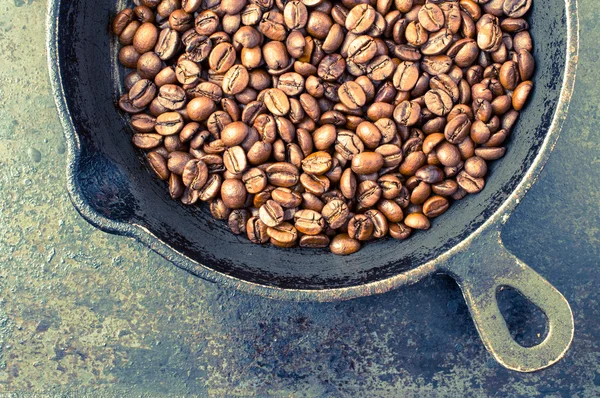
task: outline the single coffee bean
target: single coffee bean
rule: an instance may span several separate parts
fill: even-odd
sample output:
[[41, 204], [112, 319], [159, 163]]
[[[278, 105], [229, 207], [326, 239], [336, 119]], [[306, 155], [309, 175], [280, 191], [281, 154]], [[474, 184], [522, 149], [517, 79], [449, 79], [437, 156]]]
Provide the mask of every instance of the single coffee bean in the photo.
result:
[[458, 185], [462, 188], [469, 193], [476, 193], [480, 192], [483, 188], [485, 184], [485, 180], [482, 178], [477, 178], [470, 175], [464, 170], [459, 172], [456, 178]]
[[356, 34], [360, 34], [365, 32], [370, 29], [375, 20], [377, 12], [373, 7], [367, 4], [359, 4], [352, 8], [348, 14], [345, 22], [345, 26], [347, 30], [351, 32]]
[[182, 180], [184, 185], [194, 190], [198, 190], [202, 188], [208, 179], [208, 168], [204, 161], [197, 159], [192, 159], [186, 163], [186, 164], [182, 174]]
[[176, 199], [181, 198], [183, 204], [193, 204], [198, 200], [198, 196], [196, 191], [190, 190], [185, 188], [179, 175], [173, 173], [170, 174], [168, 183], [169, 193], [172, 199]]
[[533, 83], [530, 81], [524, 81], [518, 85], [515, 89], [513, 93], [512, 102], [513, 108], [518, 111], [520, 111], [523, 109], [531, 91], [533, 88]]
[[250, 218], [250, 214], [247, 210], [243, 209], [238, 209], [231, 211], [228, 217], [228, 225], [232, 233], [236, 235], [247, 234], [247, 223]]
[[243, 182], [237, 179], [227, 179], [222, 182], [220, 193], [222, 199], [226, 206], [232, 209], [239, 209], [243, 207], [245, 203], [246, 199], [247, 192], [243, 183]]
[[207, 120], [212, 113], [216, 110], [216, 106], [215, 102], [210, 99], [206, 97], [198, 97], [193, 99], [188, 103], [186, 108], [189, 118], [194, 121], [198, 122]]
[[356, 194], [356, 198], [358, 202], [363, 208], [367, 208], [375, 205], [382, 195], [381, 187], [374, 181], [368, 180], [360, 183], [357, 188]]
[[167, 136], [179, 133], [184, 126], [184, 122], [183, 118], [180, 113], [176, 112], [167, 112], [157, 116], [156, 122], [155, 131], [162, 135]]
[[421, 7], [418, 13], [418, 18], [421, 25], [428, 31], [432, 32], [436, 32], [440, 30], [444, 26], [445, 20], [444, 14], [440, 8], [435, 4], [431, 3], [427, 3]]
[[152, 169], [161, 180], [169, 180], [170, 172], [167, 166], [167, 159], [155, 151], [147, 153], [147, 159], [149, 164]]
[[288, 98], [282, 90], [275, 88], [267, 90], [264, 96], [264, 103], [267, 108], [273, 115], [280, 116], [284, 116], [288, 114], [290, 110], [290, 103]]
[[227, 94], [233, 95], [238, 94], [244, 90], [248, 86], [249, 80], [249, 75], [247, 70], [244, 66], [240, 65], [235, 65], [226, 72], [224, 76], [222, 85], [223, 91]]
[[157, 27], [151, 22], [147, 22], [142, 24], [137, 30], [133, 39], [133, 45], [135, 49], [140, 55], [153, 50], [158, 40], [159, 34]]
[[261, 244], [268, 242], [269, 238], [267, 234], [267, 226], [258, 216], [254, 216], [249, 218], [246, 224], [246, 231], [248, 238], [252, 243]]
[[449, 206], [449, 202], [445, 197], [441, 196], [431, 196], [423, 205], [423, 213], [426, 217], [431, 218], [437, 217], [442, 214], [447, 210]]
[[286, 244], [291, 244], [295, 242], [298, 238], [298, 232], [292, 224], [287, 222], [283, 222], [276, 226], [270, 227], [267, 228], [267, 235], [274, 241]]
[[412, 229], [416, 229], [425, 230], [430, 228], [430, 222], [426, 216], [420, 213], [412, 213], [408, 214], [404, 220], [404, 224], [408, 227]]
[[418, 122], [420, 118], [421, 108], [418, 103], [411, 101], [402, 101], [394, 110], [393, 116], [397, 123], [403, 126], [410, 126], [414, 125]]
[[322, 215], [318, 212], [313, 210], [308, 209], [304, 209], [296, 212], [294, 216], [294, 225], [297, 230], [303, 234], [308, 235], [317, 235], [321, 233], [325, 227], [325, 220]]
[[444, 134], [448, 142], [455, 144], [459, 144], [470, 134], [471, 122], [466, 114], [460, 114], [450, 121], [449, 121], [444, 130]]
[[307, 157], [302, 161], [302, 169], [307, 173], [318, 175], [321, 175], [329, 171], [332, 165], [332, 159], [330, 154], [326, 152], [321, 151], [313, 153]]
[[352, 161], [351, 167], [353, 172], [357, 174], [367, 174], [374, 173], [378, 171], [383, 167], [384, 161], [383, 157], [380, 153], [376, 152], [362, 152], [353, 156]]
[[260, 219], [266, 226], [270, 227], [274, 227], [278, 225], [283, 222], [284, 213], [283, 209], [276, 201], [272, 200], [268, 200], [265, 204], [260, 207], [259, 211], [259, 215]]
[[231, 209], [228, 208], [224, 203], [222, 199], [218, 198], [210, 202], [210, 207], [211, 215], [217, 219], [222, 220], [228, 219], [231, 213]]
[[270, 184], [274, 185], [278, 187], [290, 187], [298, 183], [299, 179], [299, 173], [297, 167], [290, 163], [283, 162], [280, 162], [269, 165], [265, 170]]
[[360, 241], [350, 238], [348, 234], [345, 233], [337, 235], [333, 238], [329, 247], [332, 253], [339, 255], [348, 255], [352, 254], [356, 252], [360, 249]]
[[349, 219], [348, 224], [348, 236], [353, 239], [361, 241], [368, 240], [372, 236], [374, 228], [373, 221], [367, 216], [363, 214], [359, 214]]
[[327, 203], [323, 208], [321, 213], [327, 223], [330, 227], [335, 229], [340, 227], [347, 221], [349, 214], [349, 209], [346, 203], [339, 199], [334, 199]]
[[330, 240], [328, 236], [324, 234], [320, 234], [316, 235], [302, 235], [299, 241], [299, 246], [303, 248], [324, 248], [329, 246]]
[[405, 223], [401, 222], [399, 223], [390, 223], [389, 226], [389, 233], [392, 238], [399, 240], [404, 240], [408, 238], [411, 234], [412, 232], [412, 228], [408, 227]]

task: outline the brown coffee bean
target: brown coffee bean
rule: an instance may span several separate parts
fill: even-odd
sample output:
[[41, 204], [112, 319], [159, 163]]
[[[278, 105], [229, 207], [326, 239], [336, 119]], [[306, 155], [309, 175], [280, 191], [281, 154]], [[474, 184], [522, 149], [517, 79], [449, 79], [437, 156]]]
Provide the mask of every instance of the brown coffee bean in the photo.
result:
[[282, 207], [278, 203], [273, 200], [268, 200], [265, 204], [260, 207], [259, 211], [259, 215], [260, 219], [266, 226], [270, 227], [274, 227], [278, 225], [283, 222], [284, 212]]
[[206, 97], [198, 97], [193, 99], [188, 103], [186, 108], [189, 118], [194, 121], [203, 121], [207, 120], [212, 113], [216, 110], [216, 106], [215, 102], [210, 99]]
[[320, 175], [324, 174], [329, 171], [332, 165], [332, 159], [330, 154], [326, 152], [320, 151], [313, 153], [307, 157], [302, 161], [302, 169], [307, 173], [311, 174]]
[[185, 91], [179, 86], [172, 84], [168, 84], [161, 86], [157, 98], [160, 105], [169, 110], [178, 110], [184, 107], [187, 99]]
[[323, 208], [321, 213], [327, 223], [330, 227], [335, 229], [340, 227], [347, 221], [349, 214], [349, 209], [345, 202], [339, 199], [334, 199], [327, 203]]
[[372, 235], [374, 229], [373, 222], [370, 218], [363, 214], [359, 214], [349, 219], [348, 224], [348, 235], [350, 238], [362, 241], [368, 240]]
[[329, 246], [330, 240], [328, 236], [324, 234], [320, 234], [312, 236], [310, 235], [305, 235], [300, 238], [299, 242], [299, 246], [303, 248], [324, 248]]
[[150, 22], [142, 23], [138, 29], [137, 29], [133, 38], [133, 46], [140, 55], [153, 50], [158, 40], [159, 34], [158, 30], [154, 24]]
[[415, 87], [420, 76], [419, 66], [416, 63], [407, 61], [402, 61], [398, 66], [393, 76], [393, 83], [396, 88], [401, 91], [411, 91]]
[[533, 83], [530, 81], [524, 81], [518, 85], [515, 89], [513, 93], [512, 100], [512, 105], [515, 110], [520, 111], [523, 109], [533, 87]]
[[267, 227], [265, 223], [261, 221], [259, 217], [254, 216], [249, 218], [246, 224], [246, 231], [248, 239], [253, 243], [259, 244], [263, 244], [269, 241], [269, 237], [267, 234]]
[[459, 186], [469, 193], [476, 193], [480, 192], [483, 188], [485, 184], [485, 180], [482, 178], [477, 178], [470, 175], [464, 170], [459, 172], [456, 178]]
[[270, 227], [267, 228], [267, 234], [271, 239], [284, 244], [291, 244], [295, 242], [298, 238], [298, 232], [295, 227], [291, 224], [287, 222], [283, 222], [276, 226]]
[[422, 167], [416, 171], [415, 176], [418, 179], [429, 184], [433, 184], [441, 182], [444, 178], [444, 174], [442, 170], [436, 166], [432, 165], [428, 165]]
[[365, 32], [370, 29], [375, 20], [377, 12], [373, 7], [367, 4], [359, 4], [352, 8], [348, 14], [346, 19], [345, 24], [346, 29], [351, 32], [355, 34], [360, 34]]
[[157, 117], [156, 122], [155, 130], [160, 134], [166, 136], [176, 134], [180, 132], [184, 125], [183, 118], [180, 113], [176, 112], [167, 112], [162, 114]]
[[383, 167], [384, 161], [383, 157], [380, 153], [374, 152], [362, 152], [353, 156], [351, 165], [353, 173], [360, 174], [367, 174], [374, 173], [378, 171]]
[[232, 209], [239, 209], [243, 208], [246, 200], [247, 192], [243, 182], [237, 179], [225, 179], [222, 184], [220, 191], [221, 197], [226, 206]]
[[399, 124], [403, 126], [410, 126], [414, 125], [418, 122], [420, 118], [421, 108], [416, 102], [410, 101], [402, 101], [394, 110], [394, 120]]
[[392, 238], [399, 240], [404, 240], [408, 238], [411, 234], [413, 230], [404, 223], [400, 222], [401, 223], [390, 223], [389, 226], [389, 233]]
[[444, 14], [440, 8], [436, 5], [432, 3], [427, 3], [421, 7], [418, 13], [418, 18], [421, 25], [428, 31], [432, 32], [436, 32], [444, 27], [445, 19]]
[[404, 220], [404, 224], [408, 227], [412, 229], [416, 229], [425, 230], [430, 228], [430, 222], [426, 216], [420, 213], [412, 213], [408, 214]]
[[147, 159], [149, 164], [152, 169], [161, 180], [165, 180], [169, 179], [170, 172], [167, 166], [167, 159], [155, 151], [147, 153]]
[[350, 238], [347, 233], [343, 233], [337, 235], [333, 238], [329, 247], [332, 253], [339, 255], [349, 255], [354, 253], [360, 250], [360, 241]]
[[449, 143], [455, 144], [459, 144], [461, 142], [470, 134], [471, 122], [468, 117], [464, 114], [460, 114], [450, 121], [449, 121], [444, 130], [444, 134]]
[[235, 65], [226, 72], [224, 76], [222, 85], [223, 91], [227, 94], [233, 95], [241, 93], [248, 85], [249, 81], [249, 75], [247, 70], [244, 66], [240, 65]]
[[423, 213], [426, 217], [431, 218], [437, 217], [445, 212], [449, 208], [449, 203], [447, 199], [442, 196], [431, 196], [423, 205]]
[[273, 115], [278, 116], [284, 116], [288, 114], [290, 110], [290, 103], [288, 98], [282, 90], [275, 88], [267, 90], [264, 96], [264, 103], [267, 108]]
[[332, 124], [325, 124], [316, 130], [313, 134], [313, 142], [316, 149], [321, 151], [327, 149], [333, 145], [336, 141], [337, 134], [335, 126]]
[[452, 98], [450, 96], [446, 91], [439, 89], [434, 89], [427, 92], [424, 97], [425, 103], [428, 109], [434, 114], [438, 116], [445, 116], [451, 111], [453, 104]]
[[325, 220], [319, 212], [312, 210], [307, 209], [303, 209], [296, 212], [294, 218], [295, 223], [294, 225], [297, 230], [303, 234], [308, 235], [317, 235], [321, 233], [325, 227]]
[[357, 202], [364, 208], [367, 208], [375, 205], [382, 195], [382, 190], [380, 186], [374, 181], [367, 180], [360, 183], [357, 188], [356, 195]]
[[269, 165], [265, 170], [270, 184], [274, 185], [278, 187], [290, 187], [298, 183], [299, 179], [299, 173], [297, 167], [290, 163], [283, 162], [280, 162]]
[[184, 185], [194, 190], [198, 190], [202, 188], [208, 179], [208, 168], [205, 162], [201, 160], [197, 159], [190, 159], [186, 164], [182, 174], [182, 180]]

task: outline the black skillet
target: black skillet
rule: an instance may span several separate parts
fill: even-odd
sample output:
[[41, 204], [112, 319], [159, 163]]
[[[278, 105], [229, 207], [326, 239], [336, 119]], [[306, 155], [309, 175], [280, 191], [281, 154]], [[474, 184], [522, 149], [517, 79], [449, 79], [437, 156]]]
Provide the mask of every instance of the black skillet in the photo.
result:
[[[115, 107], [123, 71], [116, 64], [117, 43], [108, 32], [109, 21], [126, 2], [83, 0], [50, 0], [48, 20], [48, 45], [49, 67], [57, 105], [68, 146], [68, 189], [74, 205], [84, 218], [104, 231], [136, 238], [178, 266], [202, 278], [266, 296], [279, 299], [329, 301], [347, 299], [379, 293], [417, 281], [432, 273], [443, 272], [453, 276], [461, 287], [475, 324], [486, 347], [504, 367], [524, 372], [542, 369], [558, 361], [569, 348], [573, 335], [573, 317], [568, 303], [560, 293], [533, 270], [506, 251], [499, 237], [502, 225], [536, 179], [558, 138], [573, 88], [578, 50], [577, 0], [534, 0], [531, 18], [531, 32], [534, 39], [536, 65], [535, 90], [510, 139], [506, 156], [492, 165], [485, 190], [453, 205], [449, 211], [434, 221], [434, 227], [403, 242], [390, 239], [367, 244], [358, 253], [345, 257], [335, 256], [324, 250], [281, 249], [253, 244], [230, 233], [223, 223], [213, 219], [206, 206], [186, 207], [170, 199], [164, 183], [155, 178], [131, 143], [131, 131], [124, 116]], [[497, 304], [496, 293], [505, 286], [515, 288], [546, 314], [549, 326], [547, 338], [535, 347], [522, 347], [512, 339]]]

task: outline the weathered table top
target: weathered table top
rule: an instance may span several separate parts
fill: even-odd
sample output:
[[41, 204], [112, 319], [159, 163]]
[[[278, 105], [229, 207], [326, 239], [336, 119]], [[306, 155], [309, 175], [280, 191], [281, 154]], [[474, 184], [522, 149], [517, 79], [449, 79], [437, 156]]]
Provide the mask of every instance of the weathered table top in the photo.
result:
[[[499, 367], [483, 348], [456, 284], [442, 276], [380, 296], [339, 303], [294, 303], [273, 301], [227, 290], [192, 277], [131, 240], [105, 234], [88, 225], [72, 207], [65, 191], [65, 147], [47, 76], [44, 43], [46, 1], [32, 0], [0, 0], [0, 267], [0, 392], [43, 392], [53, 395], [157, 396], [208, 395], [308, 396], [343, 395], [378, 396], [600, 396], [600, 292], [599, 285], [600, 227], [600, 100], [599, 69], [600, 13], [595, 0], [580, 0], [582, 47], [576, 88], [565, 129], [543, 174], [511, 218], [502, 235], [507, 246], [563, 292], [575, 311], [576, 332], [573, 346], [564, 359], [552, 368], [533, 374], [518, 374]], [[512, 320], [524, 331], [529, 328], [523, 316], [513, 312]]]

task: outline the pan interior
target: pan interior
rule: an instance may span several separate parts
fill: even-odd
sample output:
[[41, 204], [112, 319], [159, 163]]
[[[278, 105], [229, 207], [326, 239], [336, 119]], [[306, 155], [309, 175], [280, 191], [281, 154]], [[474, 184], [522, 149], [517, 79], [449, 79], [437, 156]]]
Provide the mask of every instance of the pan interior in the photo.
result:
[[535, 158], [552, 121], [559, 98], [565, 64], [567, 32], [564, 0], [534, 1], [530, 25], [535, 47], [534, 54], [537, 66], [534, 91], [509, 140], [507, 153], [504, 158], [492, 164], [485, 189], [454, 204], [448, 212], [433, 221], [433, 227], [402, 242], [389, 239], [368, 243], [357, 253], [344, 257], [335, 256], [324, 250], [286, 249], [251, 244], [247, 239], [232, 235], [223, 222], [213, 219], [206, 205], [187, 207], [170, 199], [164, 182], [158, 180], [145, 164], [141, 153], [133, 148], [130, 141], [132, 133], [126, 119], [114, 106], [119, 95], [117, 79], [125, 72], [115, 65], [116, 44], [107, 32], [108, 22], [116, 12], [118, 3], [89, 0], [61, 1], [58, 17], [59, 68], [67, 103], [80, 143], [81, 155], [75, 178], [87, 203], [101, 215], [116, 221], [139, 224], [180, 253], [215, 270], [248, 281], [278, 287], [300, 289], [317, 289], [353, 286], [384, 279], [418, 266], [438, 256], [464, 239], [494, 213], [519, 183]]

